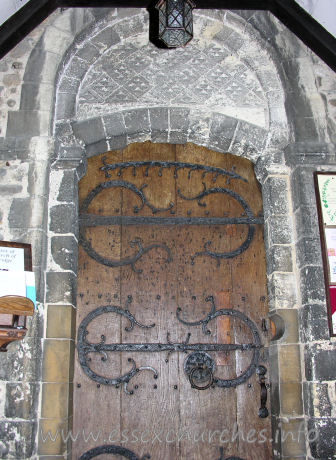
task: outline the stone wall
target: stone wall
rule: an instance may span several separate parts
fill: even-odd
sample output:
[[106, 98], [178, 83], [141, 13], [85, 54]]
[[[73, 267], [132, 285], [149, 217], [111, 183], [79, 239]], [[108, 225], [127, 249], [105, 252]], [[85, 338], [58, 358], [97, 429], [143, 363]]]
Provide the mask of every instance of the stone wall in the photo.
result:
[[2, 239], [26, 242], [33, 244], [33, 261], [38, 283], [38, 311], [30, 324], [29, 335], [21, 344], [11, 345], [7, 354], [0, 355], [1, 394], [0, 417], [1, 458], [62, 458], [70, 454], [71, 446], [65, 442], [43, 442], [39, 430], [71, 427], [72, 369], [74, 354], [75, 297], [77, 269], [77, 181], [85, 173], [86, 157], [142, 141], [178, 143], [192, 142], [219, 151], [244, 156], [256, 163], [256, 174], [262, 186], [265, 221], [265, 240], [270, 313], [278, 324], [284, 324], [284, 334], [270, 346], [271, 368], [272, 420], [274, 431], [298, 431], [303, 422], [306, 435], [312, 427], [320, 433], [319, 441], [309, 442], [309, 437], [301, 436], [299, 443], [282, 436], [274, 444], [274, 458], [332, 458], [336, 435], [335, 391], [336, 371], [334, 364], [335, 340], [329, 338], [312, 171], [335, 169], [335, 122], [336, 76], [274, 17], [262, 12], [195, 11], [195, 39], [183, 50], [159, 50], [148, 41], [149, 17], [145, 10], [105, 9], [68, 9], [54, 13], [0, 62], [2, 89], [0, 156], [0, 235]]

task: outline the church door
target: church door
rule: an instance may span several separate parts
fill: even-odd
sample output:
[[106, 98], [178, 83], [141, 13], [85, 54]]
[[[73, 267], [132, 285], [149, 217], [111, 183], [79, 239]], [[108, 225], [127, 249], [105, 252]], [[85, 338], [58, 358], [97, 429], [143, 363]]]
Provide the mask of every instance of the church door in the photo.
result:
[[261, 194], [251, 161], [191, 145], [136, 144], [89, 159], [87, 173], [79, 185], [79, 251], [76, 354], [74, 384], [73, 458], [83, 460], [96, 457], [100, 459], [205, 460], [228, 459], [267, 460], [272, 457], [268, 389], [268, 345], [271, 335], [267, 313], [267, 306]]

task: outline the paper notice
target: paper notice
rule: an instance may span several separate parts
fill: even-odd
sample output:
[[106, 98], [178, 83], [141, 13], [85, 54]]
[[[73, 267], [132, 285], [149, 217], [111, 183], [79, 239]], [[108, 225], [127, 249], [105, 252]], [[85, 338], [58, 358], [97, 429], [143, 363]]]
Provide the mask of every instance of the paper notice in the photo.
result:
[[[329, 250], [336, 251], [336, 228], [326, 228], [325, 230], [327, 249]], [[335, 253], [334, 255], [336, 255]]]
[[336, 257], [334, 256], [330, 256], [328, 257], [329, 265], [329, 269], [330, 283], [336, 283]]
[[321, 206], [323, 218], [324, 225], [336, 225], [336, 176], [331, 174], [322, 174], [318, 176], [318, 185], [321, 202]]
[[16, 248], [10, 247], [0, 246], [0, 270], [9, 270], [24, 271], [24, 248]]
[[329, 277], [330, 283], [336, 283], [336, 228], [326, 228], [325, 230], [325, 234], [327, 250], [328, 257], [329, 273]]
[[0, 296], [14, 295], [26, 297], [26, 277], [24, 271], [0, 271]]

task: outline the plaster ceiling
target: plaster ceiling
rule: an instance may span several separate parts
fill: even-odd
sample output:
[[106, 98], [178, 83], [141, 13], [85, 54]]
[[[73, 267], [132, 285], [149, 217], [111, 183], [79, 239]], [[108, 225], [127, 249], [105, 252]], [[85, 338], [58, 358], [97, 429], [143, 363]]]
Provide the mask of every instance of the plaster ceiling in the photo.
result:
[[33, 2], [35, 0], [0, 0], [0, 25], [4, 22], [17, 11], [25, 4], [29, 2], [29, 1]]
[[297, 3], [302, 7], [316, 20], [327, 30], [336, 38], [336, 20], [335, 22], [336, 14], [336, 0], [296, 0]]

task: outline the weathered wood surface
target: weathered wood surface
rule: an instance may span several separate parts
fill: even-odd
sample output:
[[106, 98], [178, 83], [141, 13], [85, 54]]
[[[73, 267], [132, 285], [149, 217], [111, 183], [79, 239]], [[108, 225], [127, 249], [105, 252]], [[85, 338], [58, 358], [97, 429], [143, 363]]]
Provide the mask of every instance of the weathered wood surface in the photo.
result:
[[[167, 262], [167, 252], [159, 247], [147, 252], [135, 264], [136, 272], [128, 265], [112, 268], [97, 263], [79, 246], [79, 262], [77, 308], [77, 325], [91, 311], [99, 306], [110, 304], [124, 308], [128, 297], [133, 296], [129, 310], [143, 324], [156, 323], [153, 329], [135, 328], [129, 332], [125, 331], [128, 322], [111, 313], [102, 316], [90, 324], [88, 340], [98, 343], [103, 333], [107, 343], [122, 343], [167, 342], [167, 331], [172, 342], [182, 342], [191, 331], [190, 343], [248, 343], [253, 340], [247, 328], [236, 319], [223, 317], [209, 323], [210, 335], [204, 335], [200, 327], [190, 327], [179, 322], [176, 317], [176, 308], [181, 306], [184, 320], [194, 321], [205, 317], [211, 307], [204, 299], [213, 294], [217, 308], [234, 308], [246, 314], [257, 326], [263, 343], [267, 346], [271, 333], [262, 333], [261, 320], [267, 316], [264, 249], [261, 225], [257, 225], [253, 241], [247, 250], [235, 258], [221, 260], [218, 266], [216, 260], [204, 255], [196, 257], [192, 266], [190, 257], [202, 249], [205, 243], [212, 240], [212, 250], [222, 253], [237, 248], [246, 237], [248, 225], [181, 225], [177, 226], [131, 225], [88, 227], [86, 233], [96, 251], [108, 258], [121, 259], [137, 252], [130, 245], [131, 241], [140, 238], [144, 247], [156, 242], [165, 244], [171, 251], [171, 261]], [[237, 388], [213, 388], [203, 391], [192, 389], [183, 369], [186, 354], [174, 352], [166, 363], [166, 353], [109, 353], [108, 361], [101, 361], [101, 356], [92, 356], [91, 368], [103, 375], [115, 378], [130, 369], [129, 357], [135, 359], [137, 366], [153, 366], [160, 375], [156, 381], [150, 371], [140, 372], [128, 385], [135, 390], [133, 395], [126, 395], [122, 389], [96, 384], [84, 374], [76, 358], [74, 384], [74, 434], [79, 430], [99, 435], [97, 441], [84, 442], [81, 435], [73, 445], [73, 458], [77, 459], [82, 453], [95, 446], [109, 443], [123, 445], [141, 457], [148, 452], [154, 460], [192, 459], [197, 460], [220, 458], [219, 447], [224, 447], [225, 456], [237, 456], [249, 459], [271, 459], [270, 442], [259, 443], [261, 429], [265, 438], [270, 439], [270, 419], [259, 419], [257, 414], [260, 403], [260, 387], [256, 374]], [[194, 171], [188, 180], [188, 171], [180, 170], [175, 181], [172, 170], [166, 169], [158, 176], [158, 168], [151, 168], [145, 178], [143, 169], [126, 169], [120, 177], [115, 170], [108, 179], [100, 169], [101, 157], [90, 158], [88, 170], [79, 187], [79, 204], [95, 186], [104, 181], [121, 180], [130, 182], [139, 188], [146, 183], [144, 191], [149, 202], [159, 208], [167, 208], [170, 202], [176, 203], [173, 209], [154, 214], [161, 217], [239, 217], [243, 211], [240, 205], [225, 194], [212, 194], [203, 199], [206, 207], [199, 206], [196, 200], [188, 201], [180, 197], [179, 189], [186, 197], [193, 197], [203, 190], [202, 181], [207, 188], [224, 187], [239, 193], [249, 204], [255, 216], [262, 211], [261, 194], [250, 162], [244, 159], [222, 154], [188, 144], [179, 146], [147, 143], [130, 145], [123, 151], [105, 153], [107, 163], [141, 160], [175, 161], [210, 165], [236, 172], [247, 179], [248, 183], [231, 178], [229, 185], [225, 177], [218, 177], [215, 184], [210, 173], [202, 177], [202, 171]], [[130, 190], [116, 188], [105, 190], [91, 202], [89, 212], [99, 215], [133, 215], [133, 207], [141, 202]], [[221, 378], [233, 378], [240, 375], [249, 364], [252, 351], [229, 353], [213, 353], [217, 366], [216, 374]], [[138, 215], [154, 216], [147, 206]], [[256, 442], [247, 441], [247, 434], [255, 429], [255, 436], [250, 434], [250, 440], [256, 438]], [[110, 459], [107, 454], [100, 459]]]
[[1, 326], [0, 327], [0, 352], [6, 352], [7, 350], [7, 346], [12, 342], [23, 339], [25, 337], [27, 330], [26, 328], [20, 329], [16, 329], [11, 327]]
[[34, 303], [29, 299], [25, 297], [19, 296], [12, 295], [8, 296], [4, 296], [0, 297], [0, 314], [15, 315], [32, 316], [34, 313]]

